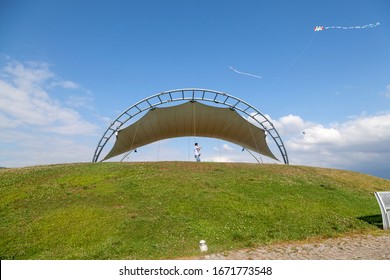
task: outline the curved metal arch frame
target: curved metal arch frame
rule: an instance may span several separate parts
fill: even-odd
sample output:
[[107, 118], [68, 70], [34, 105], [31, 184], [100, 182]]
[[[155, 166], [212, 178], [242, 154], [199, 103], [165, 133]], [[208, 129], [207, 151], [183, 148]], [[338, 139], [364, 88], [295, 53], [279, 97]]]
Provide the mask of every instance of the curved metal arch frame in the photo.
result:
[[267, 134], [271, 136], [279, 149], [285, 164], [289, 164], [287, 152], [280, 136], [274, 126], [265, 115], [245, 101], [226, 93], [207, 89], [191, 88], [184, 89], [179, 89], [161, 92], [141, 100], [127, 109], [122, 113], [112, 122], [103, 135], [97, 145], [92, 161], [97, 162], [104, 147], [113, 135], [126, 123], [139, 114], [145, 111], [167, 103], [183, 101], [204, 101], [222, 105], [241, 112], [248, 116], [265, 130]]

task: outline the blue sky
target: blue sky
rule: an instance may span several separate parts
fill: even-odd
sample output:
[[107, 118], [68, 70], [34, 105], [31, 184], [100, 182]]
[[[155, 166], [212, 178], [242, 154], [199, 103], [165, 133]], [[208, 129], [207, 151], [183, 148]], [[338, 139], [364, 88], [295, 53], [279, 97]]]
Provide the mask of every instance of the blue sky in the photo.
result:
[[[0, 0], [0, 166], [13, 167], [41, 164], [87, 161], [91, 160], [98, 141], [111, 121], [127, 108], [142, 99], [160, 92], [180, 88], [203, 88], [226, 92], [246, 101], [270, 118], [281, 135], [292, 164], [347, 169], [390, 178], [390, 1], [385, 1], [227, 1], [188, 1], [184, 0], [150, 1]], [[192, 141], [202, 142], [204, 161], [253, 161], [252, 157], [233, 144], [214, 139], [186, 138], [162, 141], [142, 148], [128, 160], [192, 160]], [[354, 27], [379, 22], [379, 26], [361, 29], [331, 29], [314, 33], [315, 25]], [[261, 76], [261, 79], [234, 72], [229, 66], [246, 73]]]

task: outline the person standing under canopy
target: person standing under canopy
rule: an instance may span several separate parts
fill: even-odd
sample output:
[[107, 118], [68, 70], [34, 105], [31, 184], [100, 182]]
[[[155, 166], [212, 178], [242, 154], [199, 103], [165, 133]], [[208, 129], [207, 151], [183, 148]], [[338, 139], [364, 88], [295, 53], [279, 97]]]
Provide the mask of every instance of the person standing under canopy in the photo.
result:
[[195, 143], [194, 150], [194, 156], [197, 162], [200, 162], [201, 160], [200, 158], [201, 154], [200, 152], [201, 148], [202, 147], [198, 146], [198, 143]]

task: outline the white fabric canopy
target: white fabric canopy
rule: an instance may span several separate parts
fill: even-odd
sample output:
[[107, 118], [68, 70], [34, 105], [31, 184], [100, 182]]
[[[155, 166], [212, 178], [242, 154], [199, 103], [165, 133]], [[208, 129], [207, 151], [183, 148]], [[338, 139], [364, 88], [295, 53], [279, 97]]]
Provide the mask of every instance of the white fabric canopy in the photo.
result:
[[234, 110], [227, 108], [213, 107], [195, 101], [191, 101], [180, 105], [168, 107], [155, 108], [150, 110], [140, 119], [131, 125], [118, 131], [116, 141], [113, 147], [103, 160], [108, 159], [137, 148], [160, 140], [171, 138], [189, 136], [196, 136], [222, 139], [277, 160], [277, 159], [270, 150], [265, 139], [266, 136], [264, 130], [252, 124], [246, 120]]

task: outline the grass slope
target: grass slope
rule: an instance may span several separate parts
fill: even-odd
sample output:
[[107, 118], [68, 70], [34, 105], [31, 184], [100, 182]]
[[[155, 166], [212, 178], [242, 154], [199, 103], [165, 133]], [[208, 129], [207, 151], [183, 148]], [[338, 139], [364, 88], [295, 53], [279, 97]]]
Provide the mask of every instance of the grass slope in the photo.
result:
[[312, 237], [328, 237], [359, 232], [380, 231], [381, 222], [380, 211], [374, 196], [373, 191], [390, 190], [390, 181], [366, 175], [338, 170], [281, 165], [174, 162], [156, 162], [152, 163], [92, 163], [44, 166], [0, 170], [0, 259], [159, 259], [184, 258], [199, 255], [198, 242], [204, 238], [208, 243], [210, 253], [277, 242], [306, 239]]

